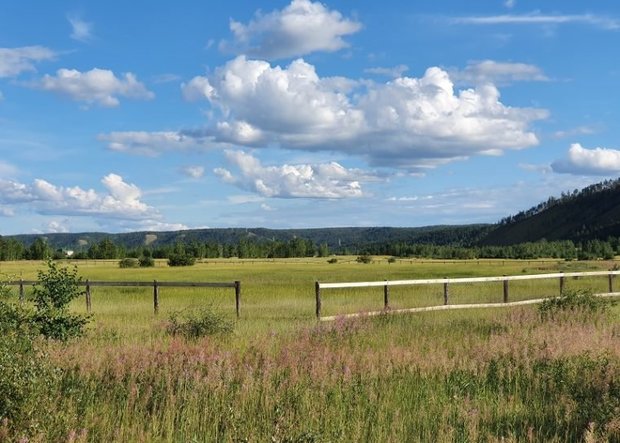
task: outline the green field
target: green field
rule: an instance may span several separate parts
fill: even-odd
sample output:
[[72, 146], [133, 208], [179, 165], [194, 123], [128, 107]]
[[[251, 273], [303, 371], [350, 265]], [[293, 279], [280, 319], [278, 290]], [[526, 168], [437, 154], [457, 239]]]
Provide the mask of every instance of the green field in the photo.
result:
[[[91, 280], [229, 282], [240, 280], [242, 285], [241, 314], [232, 334], [189, 340], [168, 335], [165, 327], [171, 312], [207, 306], [234, 321], [234, 289], [160, 287], [160, 313], [154, 316], [152, 288], [92, 288], [92, 318], [85, 337], [65, 343], [38, 343], [55, 371], [50, 381], [30, 393], [24, 405], [27, 416], [0, 424], [0, 441], [81, 441], [266, 441], [291, 442], [366, 441], [598, 441], [620, 441], [620, 330], [617, 306], [607, 314], [577, 315], [542, 322], [535, 307], [445, 312], [389, 316], [317, 324], [314, 314], [314, 281], [332, 282], [510, 275], [611, 269], [611, 262], [516, 261], [488, 260], [455, 262], [406, 260], [392, 263], [381, 257], [371, 264], [359, 264], [350, 256], [330, 265], [323, 259], [257, 261], [212, 260], [186, 268], [169, 268], [161, 262], [151, 269], [119, 269], [115, 262], [79, 262], [80, 276]], [[383, 288], [323, 290], [323, 315], [334, 315], [382, 309]], [[390, 304], [394, 308], [436, 305], [443, 303], [443, 285], [419, 287], [391, 287]], [[450, 303], [501, 302], [502, 283], [451, 285]], [[558, 280], [510, 283], [511, 301], [558, 294]], [[0, 262], [0, 273], [33, 280], [45, 264], [30, 262]], [[607, 290], [606, 278], [567, 279], [565, 289], [590, 288], [596, 292]], [[84, 298], [73, 301], [73, 311], [85, 313]]]

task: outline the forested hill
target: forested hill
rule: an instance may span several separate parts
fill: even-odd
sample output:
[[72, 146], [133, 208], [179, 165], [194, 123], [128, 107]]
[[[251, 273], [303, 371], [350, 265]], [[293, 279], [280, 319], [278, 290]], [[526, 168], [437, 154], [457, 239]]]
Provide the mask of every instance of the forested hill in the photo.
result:
[[483, 245], [509, 245], [542, 240], [571, 240], [576, 242], [595, 239], [605, 240], [609, 237], [620, 237], [620, 178], [603, 182], [589, 186], [581, 190], [576, 190], [571, 193], [563, 193], [560, 198], [549, 198], [546, 202], [503, 220], [479, 242]]
[[353, 253], [370, 245], [393, 243], [420, 243], [440, 245], [468, 245], [476, 242], [487, 233], [491, 225], [479, 225], [417, 227], [413, 228], [375, 227], [362, 228], [358, 227], [303, 229], [230, 228], [222, 229], [205, 229], [163, 232], [137, 232], [116, 234], [98, 233], [64, 233], [6, 236], [22, 243], [27, 247], [40, 237], [44, 237], [51, 248], [79, 251], [86, 250], [93, 244], [107, 238], [118, 245], [130, 249], [146, 246], [154, 248], [182, 243], [188, 244], [192, 242], [226, 244], [237, 244], [243, 240], [258, 242], [287, 242], [296, 238], [300, 238], [312, 241], [315, 245], [326, 244], [332, 252], [344, 252], [349, 251]]

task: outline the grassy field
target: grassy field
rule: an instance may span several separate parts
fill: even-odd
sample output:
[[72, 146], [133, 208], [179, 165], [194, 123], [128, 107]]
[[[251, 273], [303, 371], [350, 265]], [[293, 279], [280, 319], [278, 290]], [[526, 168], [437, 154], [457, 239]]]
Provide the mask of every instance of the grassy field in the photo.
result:
[[[81, 277], [93, 280], [242, 282], [241, 316], [231, 334], [188, 340], [166, 334], [166, 323], [171, 312], [207, 306], [234, 320], [234, 291], [230, 289], [160, 288], [160, 315], [153, 316], [151, 288], [92, 288], [93, 316], [85, 337], [65, 343], [40, 343], [54, 373], [29, 394], [26, 418], [0, 423], [0, 441], [136, 441], [228, 441], [315, 442], [352, 441], [620, 441], [620, 331], [618, 306], [603, 314], [579, 313], [542, 321], [535, 307], [401, 315], [317, 324], [314, 314], [314, 282], [362, 281], [449, 277], [486, 276], [611, 269], [613, 262], [469, 261], [465, 262], [417, 261], [355, 263], [353, 258], [340, 259], [335, 265], [319, 259], [234, 262], [230, 260], [212, 260], [187, 268], [169, 268], [162, 265], [149, 269], [119, 269], [114, 263], [90, 262], [78, 264]], [[382, 288], [323, 291], [323, 313], [327, 316], [382, 308]], [[394, 308], [442, 304], [443, 287], [392, 287], [391, 303]], [[502, 283], [451, 286], [451, 303], [498, 302], [502, 300]], [[511, 286], [511, 301], [558, 294], [558, 281], [522, 282]], [[44, 263], [1, 263], [0, 273], [34, 279]], [[565, 288], [607, 289], [606, 279], [567, 279]], [[83, 298], [72, 303], [73, 311], [86, 313]]]

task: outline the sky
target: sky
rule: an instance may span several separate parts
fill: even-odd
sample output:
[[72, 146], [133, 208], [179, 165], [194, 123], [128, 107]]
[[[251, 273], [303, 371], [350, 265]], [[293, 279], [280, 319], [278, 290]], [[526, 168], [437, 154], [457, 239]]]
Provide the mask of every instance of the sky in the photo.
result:
[[579, 1], [490, 0], [466, 2], [454, 0], [262, 1], [79, 1], [9, 0], [0, 4], [0, 235], [92, 231], [115, 232], [237, 227], [299, 228], [353, 226], [421, 226], [443, 224], [491, 223], [565, 192], [620, 175], [620, 5], [617, 0]]

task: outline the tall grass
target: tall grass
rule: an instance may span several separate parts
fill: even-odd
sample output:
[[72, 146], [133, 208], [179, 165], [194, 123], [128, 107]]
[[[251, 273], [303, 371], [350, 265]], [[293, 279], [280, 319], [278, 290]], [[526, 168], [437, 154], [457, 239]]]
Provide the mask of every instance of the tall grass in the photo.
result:
[[[229, 265], [225, 263], [203, 265], [174, 275], [165, 268], [137, 270], [130, 276], [117, 269], [89, 268], [81, 271], [86, 278], [95, 279], [162, 280], [243, 281], [242, 317], [232, 334], [189, 340], [165, 334], [165, 310], [155, 319], [149, 292], [130, 288], [106, 292], [97, 287], [93, 293], [94, 324], [86, 337], [66, 344], [42, 343], [57, 375], [37, 401], [41, 411], [52, 410], [55, 414], [36, 413], [26, 426], [15, 427], [13, 422], [0, 423], [0, 441], [37, 441], [222, 442], [448, 441], [620, 441], [620, 341], [619, 308], [576, 319], [542, 320], [535, 307], [504, 311], [437, 312], [418, 315], [386, 316], [318, 324], [312, 319], [313, 281], [363, 280], [463, 275], [495, 275], [519, 273], [524, 263], [480, 265], [453, 265], [454, 275], [439, 264], [345, 264]], [[229, 292], [166, 290], [161, 292], [161, 309], [177, 310], [202, 303], [203, 297], [220, 302], [213, 308], [234, 317], [234, 296]], [[381, 306], [382, 293], [369, 292], [356, 301], [356, 294], [326, 295], [335, 310], [343, 307], [354, 310], [368, 302]], [[394, 294], [403, 303], [417, 294]], [[430, 291], [426, 297], [442, 297]]]

